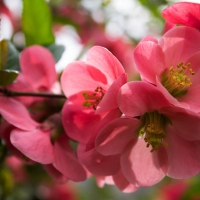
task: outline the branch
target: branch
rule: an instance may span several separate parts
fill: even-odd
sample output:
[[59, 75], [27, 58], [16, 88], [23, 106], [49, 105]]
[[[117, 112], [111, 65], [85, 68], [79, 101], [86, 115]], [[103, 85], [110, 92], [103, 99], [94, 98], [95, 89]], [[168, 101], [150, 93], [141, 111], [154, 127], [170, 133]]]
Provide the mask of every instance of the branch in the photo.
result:
[[53, 98], [64, 98], [66, 99], [65, 95], [61, 94], [44, 93], [38, 93], [26, 92], [22, 92], [14, 91], [6, 89], [1, 89], [0, 87], [0, 93], [2, 93], [6, 96], [27, 96], [38, 97]]

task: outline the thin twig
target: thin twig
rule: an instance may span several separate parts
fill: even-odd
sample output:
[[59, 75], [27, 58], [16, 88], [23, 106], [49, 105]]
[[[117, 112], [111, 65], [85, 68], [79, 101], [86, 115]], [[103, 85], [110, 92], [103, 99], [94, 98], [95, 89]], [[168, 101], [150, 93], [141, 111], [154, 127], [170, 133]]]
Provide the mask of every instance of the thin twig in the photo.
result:
[[2, 93], [6, 96], [26, 96], [39, 97], [54, 98], [64, 98], [66, 99], [65, 95], [61, 94], [44, 93], [38, 93], [26, 92], [22, 92], [14, 91], [6, 89], [1, 89], [0, 87], [0, 93]]

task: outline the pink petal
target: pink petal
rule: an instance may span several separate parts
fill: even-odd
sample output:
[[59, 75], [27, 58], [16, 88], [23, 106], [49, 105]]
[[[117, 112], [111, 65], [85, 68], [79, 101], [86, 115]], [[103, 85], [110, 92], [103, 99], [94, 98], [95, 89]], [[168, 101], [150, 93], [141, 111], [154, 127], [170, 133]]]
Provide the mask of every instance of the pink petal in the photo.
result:
[[170, 22], [175, 24], [179, 24], [193, 27], [199, 29], [200, 29], [200, 4], [194, 3], [184, 2], [180, 2], [170, 6], [163, 10], [162, 15], [166, 20]]
[[175, 27], [167, 32], [168, 33], [164, 34], [159, 43], [164, 53], [165, 57], [165, 64], [166, 68], [170, 68], [172, 66], [176, 67], [180, 62], [186, 63], [187, 65], [186, 61], [195, 53], [199, 51], [200, 51], [200, 42], [199, 44], [200, 38], [200, 33], [196, 29], [188, 27], [183, 27], [178, 26], [180, 27]]
[[188, 89], [187, 93], [183, 96], [178, 98], [179, 101], [182, 102], [187, 103], [189, 108], [193, 111], [197, 113], [200, 113], [200, 100], [199, 102], [200, 96], [200, 85], [195, 85], [195, 86]]
[[37, 90], [39, 89], [39, 90], [44, 88], [48, 90], [50, 90], [51, 87], [56, 80], [57, 78], [57, 74], [55, 68], [55, 61], [50, 51], [43, 47], [41, 46], [35, 45], [25, 49], [21, 54], [20, 61], [20, 65], [23, 73], [28, 83]]
[[195, 52], [192, 56], [188, 58], [185, 64], [190, 63], [190, 65], [189, 69], [193, 69], [191, 70], [195, 72], [195, 75], [190, 75], [189, 70], [186, 72], [188, 72], [187, 74], [190, 79], [192, 83], [192, 85], [187, 89], [190, 90], [190, 88], [195, 87], [195, 86], [200, 84], [199, 82], [200, 76], [200, 70], [199, 66], [200, 60], [200, 51], [196, 51], [198, 52]]
[[104, 155], [113, 155], [121, 153], [126, 146], [128, 142], [136, 137], [137, 137], [137, 130], [140, 126], [140, 124], [141, 124], [139, 120], [135, 118], [118, 118], [109, 123], [109, 124], [102, 129], [101, 130], [97, 136], [96, 141], [96, 147], [97, 151]]
[[113, 177], [111, 176], [96, 176], [96, 180], [98, 187], [103, 188], [105, 184], [114, 185]]
[[156, 43], [151, 41], [147, 41], [145, 42], [140, 42], [137, 46], [134, 51], [134, 60], [137, 68], [140, 73], [142, 79], [154, 84], [155, 84], [156, 80], [155, 79], [156, 75], [159, 77], [166, 67], [164, 62], [165, 60], [163, 52], [159, 45]]
[[94, 148], [95, 148], [95, 141], [96, 137], [101, 129], [108, 124], [108, 123], [117, 118], [120, 118], [122, 114], [120, 110], [118, 109], [114, 109], [112, 110], [104, 117], [103, 118], [98, 124], [98, 125], [93, 132], [87, 144], [86, 145], [86, 151], [90, 150]]
[[86, 61], [89, 65], [93, 66], [103, 72], [107, 78], [108, 83], [109, 85], [122, 74], [125, 72], [123, 67], [120, 63], [115, 56], [106, 49], [102, 47], [98, 46], [95, 46], [89, 50], [87, 54]]
[[49, 165], [43, 165], [43, 166], [48, 173], [54, 180], [55, 181], [60, 184], [65, 183], [67, 180], [67, 178], [55, 168], [52, 164], [47, 164]]
[[164, 34], [171, 29], [177, 25], [173, 23], [172, 23], [168, 21], [165, 23], [165, 24], [163, 32]]
[[[13, 83], [7, 86], [7, 89], [14, 90], [14, 91], [27, 92], [35, 92], [34, 88], [29, 85], [25, 79], [23, 74], [21, 73], [20, 72], [16, 79]], [[14, 98], [18, 100], [27, 106], [29, 106], [34, 102], [37, 100], [38, 100], [38, 98], [25, 96], [17, 96]], [[41, 99], [40, 97], [39, 99]]]
[[185, 140], [180, 137], [176, 134], [177, 132], [176, 130], [170, 127], [169, 126], [167, 133], [167, 137], [168, 147], [166, 147], [167, 152], [169, 161], [169, 166], [168, 170], [167, 175], [172, 178], [181, 179], [189, 178], [199, 173], [200, 169], [200, 148], [199, 141], [195, 141], [193, 142]]
[[113, 179], [116, 185], [119, 189], [125, 193], [130, 193], [135, 191], [139, 188], [129, 182], [124, 176], [121, 170], [118, 173], [113, 176]]
[[172, 104], [177, 106], [181, 106], [180, 102], [169, 93], [168, 91], [162, 84], [158, 78], [157, 76], [156, 78], [156, 85], [157, 87], [162, 93], [168, 101]]
[[49, 164], [53, 162], [54, 162], [54, 156], [52, 144], [51, 145], [50, 139], [49, 132], [44, 132], [38, 129], [37, 129], [30, 131], [25, 131], [17, 129], [15, 129], [11, 132], [11, 136], [10, 139], [12, 144], [25, 155], [29, 158], [33, 160], [42, 164]]
[[86, 179], [86, 173], [84, 169], [78, 160], [75, 154], [72, 149], [69, 145], [69, 142], [66, 136], [64, 135], [62, 135], [56, 142], [54, 146], [55, 159], [55, 163], [54, 165], [56, 168], [57, 169], [68, 178], [74, 181], [82, 181]]
[[78, 147], [78, 157], [80, 161], [84, 164], [89, 171], [95, 175], [102, 176], [106, 176], [116, 174], [119, 170], [120, 168], [119, 155], [105, 156], [102, 155], [98, 153], [95, 149], [91, 149], [90, 151], [85, 151], [85, 145], [84, 145], [80, 143]]
[[118, 108], [117, 97], [119, 90], [123, 84], [124, 85], [127, 81], [127, 74], [123, 73], [125, 74], [120, 75], [113, 83], [110, 87], [105, 94], [103, 98], [99, 104], [97, 108], [96, 113], [97, 114], [104, 112], [107, 112], [113, 109]]
[[71, 96], [66, 102], [62, 110], [62, 122], [66, 132], [68, 136], [75, 140], [80, 142], [83, 143], [87, 143], [90, 137], [97, 125], [100, 121], [101, 120], [101, 116], [100, 115], [96, 115], [93, 109], [91, 108], [87, 108], [82, 106], [82, 104], [85, 100], [81, 94]]
[[171, 124], [171, 125], [178, 135], [186, 140], [192, 141], [193, 140], [199, 140], [200, 138], [200, 115], [195, 112], [191, 111], [191, 110], [178, 107], [171, 106], [167, 106], [160, 109], [159, 112], [164, 115], [170, 120]]
[[157, 183], [164, 178], [165, 174], [163, 170], [163, 163], [168, 163], [162, 161], [161, 165], [159, 160], [158, 153], [159, 152], [155, 152], [151, 153], [149, 148], [146, 147], [146, 142], [145, 144], [144, 139], [138, 139], [137, 142], [129, 145], [126, 150], [122, 155], [121, 159], [121, 163], [122, 171], [126, 179], [131, 183], [137, 186], [149, 186], [153, 185]]
[[103, 73], [98, 69], [87, 64], [81, 61], [76, 61], [71, 63], [65, 68], [65, 69], [62, 74], [61, 79], [61, 83], [62, 89], [65, 95], [68, 97], [77, 93], [85, 91], [90, 91], [94, 92], [94, 90], [98, 87], [102, 87], [105, 91], [107, 88], [107, 79]]
[[0, 112], [3, 117], [11, 124], [16, 127], [20, 129], [29, 131], [30, 130], [35, 130], [33, 129], [39, 124], [32, 120], [27, 110], [24, 105], [23, 105], [19, 102], [11, 98], [7, 97], [0, 96]]
[[170, 104], [161, 92], [154, 86], [150, 84], [144, 82], [138, 81], [133, 81], [135, 82], [130, 82], [122, 86], [122, 87], [119, 92], [118, 97], [118, 102], [120, 110], [126, 115], [131, 117], [136, 116], [140, 116], [147, 112], [150, 112], [158, 109], [166, 105], [170, 105]]
[[22, 160], [28, 162], [26, 163], [31, 163], [34, 161], [30, 161], [32, 160], [26, 158], [18, 149], [14, 147], [10, 140], [10, 135], [12, 130], [16, 128], [10, 124], [9, 124], [5, 121], [2, 122], [4, 123], [0, 123], [0, 136], [4, 141], [6, 146], [13, 155]]
[[141, 41], [140, 39], [140, 42], [144, 42], [151, 41], [157, 44], [158, 43], [157, 39], [153, 38], [155, 37], [149, 36], [144, 37]]

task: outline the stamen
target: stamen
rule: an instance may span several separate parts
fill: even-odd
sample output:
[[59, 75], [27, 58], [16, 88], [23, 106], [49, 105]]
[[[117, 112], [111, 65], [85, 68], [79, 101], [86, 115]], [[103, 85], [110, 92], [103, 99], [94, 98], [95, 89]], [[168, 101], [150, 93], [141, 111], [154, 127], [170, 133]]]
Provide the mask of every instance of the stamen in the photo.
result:
[[148, 144], [146, 145], [147, 149], [150, 145], [152, 148], [150, 152], [153, 152], [157, 150], [158, 148], [159, 147], [163, 145], [167, 146], [168, 145], [166, 141], [166, 136], [164, 131], [167, 120], [167, 119], [164, 115], [160, 114], [156, 111], [152, 112], [147, 113], [141, 117], [141, 119], [143, 122], [142, 128], [141, 128], [139, 133], [143, 138], [144, 136], [144, 141]]
[[182, 95], [186, 93], [184, 92], [187, 92], [187, 88], [192, 85], [192, 81], [191, 83], [189, 76], [191, 75], [195, 75], [195, 72], [190, 68], [191, 69], [187, 69], [189, 68], [191, 64], [189, 63], [186, 65], [185, 66], [183, 62], [180, 62], [175, 68], [172, 66], [170, 67], [169, 72], [164, 72], [163, 76], [162, 77], [162, 84], [169, 92], [172, 96], [177, 97]]
[[84, 98], [87, 101], [83, 102], [82, 106], [83, 105], [85, 107], [90, 107], [92, 106], [95, 111], [97, 107], [100, 102], [103, 98], [104, 95], [106, 91], [101, 87], [97, 87], [94, 91], [94, 92], [90, 94], [86, 92], [83, 92], [82, 94]]

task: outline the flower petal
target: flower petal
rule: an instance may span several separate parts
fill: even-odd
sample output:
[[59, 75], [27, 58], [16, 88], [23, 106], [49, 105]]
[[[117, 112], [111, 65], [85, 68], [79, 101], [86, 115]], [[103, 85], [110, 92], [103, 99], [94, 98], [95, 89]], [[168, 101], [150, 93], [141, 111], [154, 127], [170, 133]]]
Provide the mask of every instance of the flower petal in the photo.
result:
[[193, 87], [189, 88], [186, 94], [181, 97], [180, 96], [178, 100], [181, 102], [187, 103], [189, 108], [190, 109], [195, 112], [198, 113], [200, 113], [200, 100], [199, 102], [200, 96], [200, 92], [199, 94], [200, 89], [200, 85], [196, 85]]
[[82, 181], [86, 179], [86, 173], [84, 169], [78, 160], [75, 154], [72, 149], [69, 145], [69, 142], [66, 136], [67, 135], [63, 135], [55, 142], [54, 149], [55, 157], [55, 161], [54, 165], [56, 168], [57, 169], [68, 178], [74, 181]]
[[118, 108], [117, 97], [119, 90], [123, 84], [124, 85], [127, 81], [127, 74], [123, 73], [125, 74], [120, 75], [113, 83], [106, 92], [103, 98], [99, 104], [96, 111], [96, 114], [101, 114], [99, 113], [107, 112], [113, 109]]
[[17, 101], [11, 98], [7, 97], [0, 96], [0, 114], [11, 124], [16, 127], [20, 129], [29, 131], [30, 130], [34, 130], [38, 123], [35, 122], [30, 116], [27, 110], [24, 105]]
[[38, 45], [34, 45], [25, 49], [21, 54], [20, 61], [20, 65], [23, 73], [27, 81], [30, 85], [36, 89], [40, 89], [46, 88], [44, 89], [50, 90], [51, 87], [56, 80], [57, 78], [57, 74], [55, 68], [55, 61], [50, 51], [43, 47]]
[[119, 170], [120, 168], [119, 155], [104, 156], [100, 154], [95, 150], [97, 149], [92, 149], [88, 151], [85, 151], [85, 145], [84, 145], [80, 143], [78, 147], [78, 157], [80, 161], [84, 164], [89, 171], [95, 175], [106, 176], [116, 174]]
[[97, 151], [104, 155], [113, 155], [121, 153], [126, 146], [127, 144], [130, 140], [135, 138], [137, 134], [137, 130], [140, 126], [140, 122], [138, 119], [134, 118], [119, 118], [117, 119], [116, 119], [111, 122], [101, 130], [97, 136], [96, 141], [96, 147]]
[[156, 75], [159, 77], [166, 67], [164, 61], [165, 60], [163, 52], [160, 46], [156, 43], [152, 41], [141, 41], [137, 46], [134, 51], [134, 60], [137, 68], [140, 73], [142, 80], [145, 80], [151, 83], [155, 84], [156, 80], [155, 79]]
[[49, 165], [43, 165], [44, 168], [48, 173], [57, 183], [61, 184], [66, 182], [67, 180], [67, 178], [60, 172], [51, 164], [47, 164]]
[[11, 136], [10, 139], [12, 144], [25, 155], [29, 158], [33, 160], [42, 164], [49, 164], [54, 162], [54, 156], [53, 147], [50, 140], [49, 132], [44, 132], [38, 129], [37, 129], [30, 131], [25, 131], [17, 129], [15, 129], [11, 132]]
[[139, 188], [129, 182], [124, 176], [121, 170], [118, 173], [113, 176], [113, 179], [116, 185], [119, 189], [125, 193], [130, 193], [135, 191]]
[[114, 109], [112, 110], [104, 117], [103, 118], [98, 124], [98, 125], [93, 132], [87, 144], [86, 145], [86, 151], [90, 150], [94, 148], [95, 148], [95, 141], [96, 137], [101, 129], [108, 124], [108, 123], [117, 118], [120, 118], [122, 114], [120, 110], [118, 109]]
[[134, 145], [133, 142], [128, 145], [126, 150], [122, 155], [121, 159], [121, 163], [122, 171], [126, 179], [131, 183], [137, 186], [150, 186], [155, 184], [164, 178], [165, 174], [163, 170], [163, 163], [167, 163], [167, 160], [166, 162], [162, 162], [162, 166], [159, 160], [158, 152], [156, 151], [152, 153], [148, 147], [147, 149], [144, 139], [138, 139], [136, 143]]
[[89, 65], [93, 66], [103, 72], [107, 78], [108, 84], [111, 85], [114, 80], [118, 78], [118, 76], [119, 76], [125, 72], [123, 67], [120, 63], [115, 56], [106, 49], [102, 47], [98, 46], [94, 46], [89, 50], [87, 54], [86, 61]]
[[165, 57], [165, 62], [166, 68], [170, 68], [172, 66], [176, 67], [180, 62], [186, 63], [187, 65], [186, 61], [195, 53], [199, 51], [200, 51], [200, 45], [199, 43], [200, 39], [200, 35], [199, 31], [193, 28], [187, 27], [183, 27], [178, 26], [180, 27], [175, 27], [170, 30], [164, 34], [159, 43], [164, 53]]
[[180, 2], [172, 5], [163, 10], [162, 15], [166, 20], [170, 22], [175, 24], [179, 24], [189, 26], [196, 28], [200, 30], [200, 4], [194, 3], [184, 2]]
[[195, 141], [193, 142], [185, 140], [177, 135], [177, 131], [171, 127], [168, 127], [167, 136], [168, 147], [166, 147], [167, 155], [168, 153], [169, 165], [167, 175], [172, 178], [181, 179], [189, 178], [199, 173], [200, 169], [200, 148], [199, 141]]
[[135, 82], [130, 82], [122, 86], [119, 92], [118, 97], [118, 102], [120, 110], [126, 115], [131, 117], [136, 116], [140, 116], [147, 112], [151, 112], [152, 111], [157, 110], [161, 107], [162, 107], [166, 105], [170, 105], [170, 104], [161, 92], [154, 86], [150, 84], [144, 82], [138, 81], [133, 81]]
[[186, 140], [192, 141], [195, 140], [200, 140], [200, 115], [188, 109], [186, 109], [178, 107], [171, 106], [167, 106], [160, 109], [159, 112], [160, 113], [164, 115], [171, 121], [171, 125], [176, 132], [176, 134], [185, 139]]
[[97, 69], [94, 67], [89, 65], [84, 62], [80, 61], [76, 61], [71, 63], [65, 68], [65, 69], [62, 74], [61, 79], [61, 83], [62, 89], [65, 95], [68, 97], [77, 93], [85, 91], [90, 91], [94, 92], [94, 90], [98, 87], [102, 87], [105, 91], [107, 88], [107, 79], [105, 75], [99, 70], [101, 69]]

